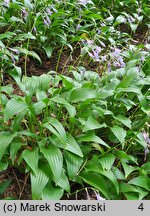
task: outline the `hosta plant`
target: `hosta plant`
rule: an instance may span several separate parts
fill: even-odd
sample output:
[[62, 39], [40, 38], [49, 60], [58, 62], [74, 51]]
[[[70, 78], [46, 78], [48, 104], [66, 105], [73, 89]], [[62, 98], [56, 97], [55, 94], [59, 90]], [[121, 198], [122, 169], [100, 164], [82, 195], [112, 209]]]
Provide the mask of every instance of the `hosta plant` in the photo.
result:
[[128, 66], [108, 73], [102, 78], [96, 73], [91, 71], [87, 71], [82, 67], [72, 71], [70, 77], [58, 74], [53, 71], [38, 77], [14, 77], [20, 90], [18, 95], [13, 93], [13, 87], [10, 85], [2, 86], [0, 93], [0, 163], [1, 171], [7, 169], [8, 165], [16, 166], [20, 169], [30, 173], [31, 186], [32, 190], [32, 199], [60, 199], [66, 193], [71, 194], [71, 190], [72, 182], [81, 184], [83, 188], [85, 184], [91, 186], [101, 194], [105, 199], [142, 199], [150, 196], [149, 192], [150, 188], [149, 174], [150, 170], [149, 153], [149, 122], [150, 112], [149, 107], [150, 95], [149, 97], [150, 78], [146, 72], [149, 64], [147, 59], [143, 68], [139, 68], [135, 66], [129, 68]]

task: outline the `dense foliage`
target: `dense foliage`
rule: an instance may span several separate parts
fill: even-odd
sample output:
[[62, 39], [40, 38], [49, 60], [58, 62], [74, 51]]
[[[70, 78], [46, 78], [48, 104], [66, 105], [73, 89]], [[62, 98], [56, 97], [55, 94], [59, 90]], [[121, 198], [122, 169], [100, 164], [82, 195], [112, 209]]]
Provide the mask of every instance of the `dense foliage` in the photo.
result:
[[[4, 171], [10, 166], [16, 167], [22, 172], [30, 172], [32, 199], [60, 199], [66, 194], [71, 194], [73, 184], [79, 184], [83, 189], [90, 186], [94, 190], [98, 200], [102, 197], [106, 199], [150, 199], [150, 157], [149, 153], [150, 143], [149, 133], [150, 119], [150, 66], [149, 21], [150, 9], [147, 1], [128, 1], [108, 0], [110, 1], [84, 0], [61, 1], [56, 0], [34, 1], [27, 0], [21, 1], [0, 0], [0, 171]], [[39, 76], [27, 76], [28, 57], [42, 65], [42, 58], [51, 58], [57, 51], [58, 57], [56, 64], [56, 71], [50, 71]], [[71, 59], [75, 48], [79, 48], [78, 64], [70, 65], [67, 74], [58, 73], [58, 64], [64, 50], [69, 49]], [[96, 64], [97, 68], [93, 71], [83, 67], [82, 62], [85, 60]], [[8, 184], [4, 182], [0, 184], [0, 191], [4, 191]], [[23, 67], [17, 64], [23, 58]], [[12, 83], [5, 82], [10, 76]], [[99, 67], [102, 67], [99, 74]]]

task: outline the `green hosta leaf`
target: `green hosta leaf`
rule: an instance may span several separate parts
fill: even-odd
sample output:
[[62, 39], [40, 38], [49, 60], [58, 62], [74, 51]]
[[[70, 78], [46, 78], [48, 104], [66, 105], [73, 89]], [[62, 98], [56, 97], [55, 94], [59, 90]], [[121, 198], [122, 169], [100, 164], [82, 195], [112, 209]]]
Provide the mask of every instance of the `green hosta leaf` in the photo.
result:
[[39, 78], [39, 90], [44, 91], [48, 91], [51, 79], [51, 76], [47, 74], [43, 74], [37, 78]]
[[108, 154], [110, 153], [107, 154], [101, 158], [100, 157], [99, 161], [102, 166], [103, 170], [109, 171], [112, 167], [113, 164], [115, 160], [115, 156], [112, 154]]
[[130, 92], [135, 93], [141, 95], [141, 92], [139, 87], [135, 86], [130, 86], [127, 88], [117, 88], [116, 91], [117, 93], [124, 92]]
[[133, 167], [122, 161], [122, 165], [124, 169], [125, 174], [125, 178], [127, 178], [130, 174], [131, 173], [136, 170], [138, 169], [134, 167]]
[[141, 132], [136, 132], [133, 134], [135, 134], [137, 138], [135, 139], [139, 144], [145, 148], [147, 148], [147, 144]]
[[41, 90], [37, 90], [36, 93], [36, 97], [38, 102], [39, 102], [47, 98], [47, 96], [46, 92]]
[[69, 103], [63, 98], [59, 96], [54, 96], [56, 97], [51, 98], [51, 100], [57, 103], [62, 104], [63, 104], [68, 111], [71, 117], [74, 117], [76, 114], [76, 110], [74, 106], [73, 106]]
[[32, 195], [32, 199], [37, 200], [41, 199], [42, 198], [42, 194], [45, 187], [49, 180], [49, 178], [40, 168], [36, 174], [31, 173], [30, 176], [31, 174], [31, 183]]
[[52, 171], [54, 177], [54, 181], [57, 183], [59, 180], [61, 176], [63, 165], [63, 157], [61, 151], [56, 147], [52, 145], [49, 145], [48, 148], [44, 147], [41, 147], [40, 149], [43, 154], [43, 155], [47, 160]]
[[89, 117], [85, 123], [85, 126], [83, 127], [83, 131], [85, 131], [97, 129], [104, 127], [106, 127], [106, 124], [105, 123], [101, 124], [91, 116], [89, 116]]
[[148, 177], [144, 176], [139, 176], [135, 178], [130, 180], [128, 183], [129, 184], [135, 185], [143, 188], [149, 191], [150, 189], [150, 187], [148, 181]]
[[39, 101], [35, 103], [34, 103], [33, 107], [35, 111], [35, 112], [37, 115], [41, 113], [42, 111], [46, 106], [46, 105], [43, 101]]
[[142, 165], [142, 167], [143, 169], [149, 173], [150, 173], [150, 162], [148, 162]]
[[117, 194], [119, 194], [119, 187], [117, 179], [113, 172], [109, 170], [110, 171], [100, 171], [98, 172], [106, 177], [114, 184]]
[[134, 186], [127, 183], [121, 182], [119, 184], [120, 188], [120, 192], [124, 193], [133, 192], [139, 193], [139, 189], [138, 191], [137, 187]]
[[124, 193], [125, 196], [127, 200], [139, 200], [139, 195], [138, 194], [129, 192], [130, 193]]
[[138, 25], [139, 24], [136, 24], [130, 23], [130, 26], [133, 32], [135, 33], [137, 29]]
[[134, 102], [128, 99], [123, 98], [119, 98], [119, 101], [123, 102], [123, 105], [126, 107], [127, 111], [131, 109], [132, 107], [136, 105]]
[[70, 152], [66, 151], [64, 153], [64, 158], [66, 162], [67, 166], [67, 170], [68, 176], [71, 178], [69, 179], [74, 179], [78, 172], [83, 162], [83, 159], [80, 157]]
[[0, 195], [4, 193], [9, 186], [12, 180], [10, 179], [5, 181], [1, 183], [0, 184]]
[[100, 144], [105, 146], [109, 148], [110, 148], [104, 141], [93, 133], [87, 133], [89, 134], [84, 134], [80, 136], [77, 138], [79, 142], [92, 142]]
[[123, 23], [127, 20], [126, 19], [123, 15], [120, 15], [116, 18], [115, 23], [117, 22], [118, 24]]
[[85, 101], [89, 99], [93, 99], [97, 98], [97, 92], [95, 90], [87, 88], [75, 88], [77, 89], [73, 89], [70, 94], [68, 100], [75, 103], [82, 101]]
[[62, 143], [63, 141], [63, 143], [65, 146], [67, 142], [67, 138], [65, 130], [61, 123], [56, 119], [54, 118], [50, 118], [50, 117], [46, 119], [45, 120], [46, 123], [43, 124], [43, 127], [47, 128], [49, 130], [53, 133], [59, 138]]
[[3, 156], [7, 148], [10, 144], [14, 138], [17, 134], [16, 133], [12, 134], [8, 132], [0, 132], [0, 161]]
[[65, 148], [67, 150], [81, 157], [83, 157], [83, 154], [78, 144], [74, 138], [69, 134], [67, 134], [67, 144]]
[[28, 149], [27, 149], [22, 152], [22, 156], [24, 160], [25, 160], [27, 164], [31, 169], [36, 175], [36, 173], [38, 169], [38, 163], [39, 159], [38, 148], [34, 149], [33, 151], [31, 151]]
[[69, 193], [70, 191], [70, 186], [69, 181], [64, 171], [65, 170], [63, 170], [60, 178], [57, 184], [57, 185], [65, 190]]
[[90, 172], [84, 172], [83, 174], [82, 172], [81, 178], [87, 183], [97, 189], [101, 192], [103, 193], [103, 195], [107, 198], [105, 199], [109, 199], [108, 191], [107, 191], [108, 189], [106, 184], [106, 180], [103, 177], [103, 176], [98, 173]]
[[141, 200], [146, 196], [150, 193], [148, 191], [144, 191], [146, 190], [141, 188], [142, 187], [137, 187], [137, 188], [139, 192], [139, 200]]
[[13, 38], [16, 34], [13, 32], [6, 31], [5, 33], [1, 34], [0, 35], [0, 40], [5, 39], [5, 38], [9, 39]]
[[125, 180], [125, 177], [123, 173], [116, 167], [112, 167], [112, 170], [114, 174], [118, 180]]
[[66, 76], [60, 75], [61, 79], [63, 82], [63, 86], [67, 89], [72, 89], [74, 86], [74, 82], [71, 78]]
[[50, 58], [52, 54], [53, 49], [52, 48], [51, 46], [47, 46], [43, 47], [45, 52], [46, 52], [47, 57]]
[[0, 172], [6, 170], [8, 166], [8, 161], [4, 162], [1, 162], [0, 160]]
[[49, 181], [45, 188], [44, 189], [42, 195], [42, 200], [58, 200], [63, 196], [64, 192], [64, 191], [63, 189], [59, 187], [53, 186], [51, 182]]
[[18, 150], [22, 147], [20, 146], [26, 145], [26, 143], [16, 142], [12, 142], [10, 146], [10, 158], [12, 162], [13, 165], [15, 160], [15, 159], [17, 155]]
[[22, 113], [23, 111], [25, 115], [25, 110], [26, 112], [28, 111], [28, 107], [26, 103], [22, 101], [15, 99], [10, 99], [7, 104], [5, 109], [4, 110], [4, 121], [7, 122], [9, 118], [11, 118], [13, 115]]
[[111, 126], [111, 130], [115, 136], [120, 142], [122, 144], [122, 148], [124, 148], [124, 144], [126, 135], [126, 131], [122, 128], [116, 125], [112, 127]]
[[[102, 163], [101, 164], [101, 159], [100, 159], [96, 157], [94, 158], [93, 156], [93, 160], [92, 160], [87, 164], [86, 169], [86, 170], [101, 174], [102, 175], [109, 179], [114, 185], [116, 190], [117, 194], [119, 194], [119, 187], [116, 176], [114, 174], [109, 168], [112, 167], [112, 162], [114, 163], [113, 159], [110, 159], [110, 163], [108, 162], [107, 164], [107, 161], [102, 159]], [[105, 170], [106, 168], [102, 170], [101, 166], [104, 167], [108, 167], [108, 170]], [[110, 158], [113, 156], [109, 156]]]
[[16, 47], [16, 50], [17, 48], [19, 52], [24, 54], [25, 55], [30, 56], [36, 59], [41, 63], [42, 63], [40, 58], [34, 51], [30, 51], [24, 48]]
[[1, 40], [0, 42], [0, 47], [5, 48], [5, 46], [2, 42]]
[[137, 159], [132, 156], [127, 154], [126, 152], [119, 150], [118, 149], [115, 153], [116, 157], [122, 160], [124, 159], [128, 161], [135, 162], [133, 163], [138, 164], [137, 161]]
[[26, 33], [20, 34], [18, 36], [14, 38], [14, 41], [23, 41], [27, 39], [31, 39], [35, 40], [37, 38], [30, 32]]
[[119, 116], [114, 116], [115, 119], [119, 121], [126, 126], [131, 129], [131, 120], [128, 118], [122, 115], [117, 115]]
[[99, 95], [99, 99], [104, 99], [113, 95], [114, 95], [114, 90], [108, 90], [102, 89], [104, 90], [100, 91]]

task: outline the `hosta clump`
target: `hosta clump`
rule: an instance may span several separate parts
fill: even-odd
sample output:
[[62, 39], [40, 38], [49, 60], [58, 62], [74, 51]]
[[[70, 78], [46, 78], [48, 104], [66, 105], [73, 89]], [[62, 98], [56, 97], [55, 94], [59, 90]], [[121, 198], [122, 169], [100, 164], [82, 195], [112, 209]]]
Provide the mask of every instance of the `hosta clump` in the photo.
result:
[[64, 193], [70, 193], [71, 182], [76, 182], [84, 186], [85, 183], [90, 185], [97, 190], [107, 199], [141, 199], [149, 195], [150, 184], [149, 179], [149, 145], [143, 134], [144, 130], [148, 135], [149, 117], [149, 94], [148, 92], [150, 77], [145, 75], [143, 70], [137, 73], [137, 67], [119, 69], [109, 74], [101, 79], [97, 73], [90, 71], [86, 71], [81, 67], [76, 71], [72, 71], [72, 76], [68, 77], [63, 75], [59, 75], [53, 72], [36, 77], [23, 77], [22, 80], [18, 81], [18, 85], [21, 91], [19, 95], [14, 95], [12, 86], [5, 86], [1, 88], [1, 94], [0, 121], [3, 126], [0, 129], [0, 154], [1, 170], [5, 170], [10, 164], [20, 167], [26, 167], [26, 172], [30, 172], [33, 199], [60, 199]]

